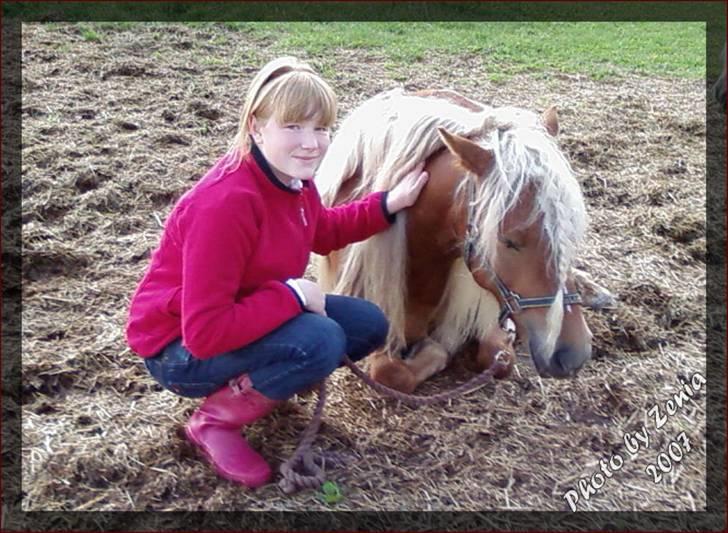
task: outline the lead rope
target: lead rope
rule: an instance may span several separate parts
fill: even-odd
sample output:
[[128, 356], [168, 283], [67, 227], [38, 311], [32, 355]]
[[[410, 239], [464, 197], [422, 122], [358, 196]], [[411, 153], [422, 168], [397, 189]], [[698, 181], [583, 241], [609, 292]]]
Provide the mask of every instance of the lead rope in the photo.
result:
[[[325, 481], [325, 474], [323, 468], [325, 460], [322, 456], [320, 460], [322, 466], [317, 465], [311, 450], [311, 446], [320, 426], [324, 406], [326, 398], [326, 387], [325, 380], [320, 383], [318, 394], [318, 400], [310, 423], [302, 435], [300, 443], [292, 456], [280, 466], [280, 472], [284, 478], [278, 484], [284, 493], [289, 495], [306, 488], [319, 488]], [[452, 399], [462, 394], [472, 392], [483, 386], [492, 379], [496, 371], [506, 366], [509, 358], [508, 353], [502, 350], [495, 355], [494, 360], [490, 367], [470, 380], [450, 391], [429, 396], [422, 396], [406, 394], [376, 382], [360, 369], [346, 355], [342, 361], [348, 368], [367, 385], [383, 395], [391, 397], [411, 406], [418, 406], [429, 405]], [[515, 332], [508, 331], [509, 341], [511, 345], [515, 339]], [[303, 473], [296, 472], [297, 467], [301, 469]]]
[[[320, 383], [318, 391], [318, 400], [310, 423], [302, 435], [300, 443], [292, 456], [280, 466], [280, 473], [284, 476], [278, 484], [285, 494], [292, 494], [307, 487], [315, 489], [321, 486], [325, 480], [325, 474], [322, 467], [316, 464], [311, 449], [311, 445], [319, 429], [326, 397], [326, 385], [325, 380]], [[296, 472], [296, 468], [301, 468], [303, 473]]]

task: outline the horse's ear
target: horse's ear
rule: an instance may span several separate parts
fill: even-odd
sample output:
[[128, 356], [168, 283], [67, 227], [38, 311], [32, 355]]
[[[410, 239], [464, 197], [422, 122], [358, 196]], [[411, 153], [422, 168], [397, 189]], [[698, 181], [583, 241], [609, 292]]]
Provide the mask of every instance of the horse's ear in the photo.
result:
[[446, 146], [458, 159], [461, 166], [466, 170], [473, 173], [477, 176], [484, 176], [491, 167], [493, 156], [492, 152], [482, 147], [470, 140], [459, 135], [452, 134], [442, 127], [438, 127], [438, 131]]
[[545, 127], [548, 132], [552, 137], [556, 137], [558, 135], [559, 131], [558, 115], [556, 105], [552, 105], [543, 112], [541, 117]]

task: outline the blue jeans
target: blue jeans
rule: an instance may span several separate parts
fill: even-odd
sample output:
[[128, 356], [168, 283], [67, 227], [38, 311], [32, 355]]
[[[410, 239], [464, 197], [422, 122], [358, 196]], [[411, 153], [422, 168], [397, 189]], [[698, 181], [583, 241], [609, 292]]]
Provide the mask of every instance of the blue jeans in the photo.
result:
[[165, 388], [178, 395], [188, 397], [205, 397], [226, 385], [232, 379], [248, 373], [255, 389], [271, 399], [282, 400], [324, 379], [341, 365], [345, 354], [356, 362], [384, 344], [389, 326], [386, 318], [377, 306], [363, 299], [334, 295], [326, 295], [326, 317], [305, 311], [262, 338], [241, 348], [206, 359], [195, 358], [182, 344], [182, 339], [174, 340], [156, 356], [144, 359], [146, 366], [152, 376]]

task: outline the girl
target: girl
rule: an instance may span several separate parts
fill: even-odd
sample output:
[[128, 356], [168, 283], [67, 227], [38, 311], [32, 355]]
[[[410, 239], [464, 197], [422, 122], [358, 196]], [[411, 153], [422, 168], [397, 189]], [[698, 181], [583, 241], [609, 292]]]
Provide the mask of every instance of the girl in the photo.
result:
[[268, 63], [253, 79], [242, 110], [239, 129], [230, 149], [174, 207], [149, 267], [131, 301], [126, 333], [129, 346], [144, 359], [150, 374], [165, 388], [184, 397], [206, 397], [185, 426], [186, 436], [203, 452], [221, 476], [252, 488], [265, 484], [272, 475], [267, 462], [244, 441], [239, 429], [268, 414], [280, 402], [325, 378], [339, 366], [345, 353], [354, 361], [362, 358], [384, 343], [389, 325], [378, 307], [364, 300], [324, 294], [316, 283], [302, 278], [312, 250], [323, 255], [387, 229], [400, 209], [413, 205], [428, 177], [421, 164], [391, 191], [374, 193], [360, 201], [330, 209], [323, 207], [313, 181], [314, 171], [330, 144], [330, 128], [336, 120], [336, 98], [331, 88], [307, 65], [287, 56]]

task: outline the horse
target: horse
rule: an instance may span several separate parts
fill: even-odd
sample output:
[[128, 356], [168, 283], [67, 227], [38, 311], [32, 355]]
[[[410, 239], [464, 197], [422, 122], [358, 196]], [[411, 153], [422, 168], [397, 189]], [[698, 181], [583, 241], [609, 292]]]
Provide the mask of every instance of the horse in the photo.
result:
[[360, 198], [373, 190], [388, 190], [422, 159], [430, 176], [415, 205], [397, 215], [394, 225], [384, 232], [318, 259], [318, 280], [325, 291], [364, 297], [380, 306], [391, 322], [386, 345], [370, 357], [369, 374], [374, 380], [408, 394], [424, 381], [445, 368], [457, 353], [466, 353], [472, 369], [479, 370], [489, 367], [499, 351], [509, 354], [508, 365], [495, 376], [503, 379], [511, 373], [516, 352], [503, 325], [513, 320], [520, 341], [528, 345], [535, 370], [543, 377], [572, 377], [591, 357], [591, 335], [578, 301], [573, 263], [586, 231], [587, 217], [582, 192], [569, 164], [554, 141], [559, 129], [557, 111], [552, 107], [540, 114], [516, 107], [492, 108], [447, 89], [408, 94], [398, 88], [367, 99], [344, 119], [315, 176], [324, 205], [333, 206]]

